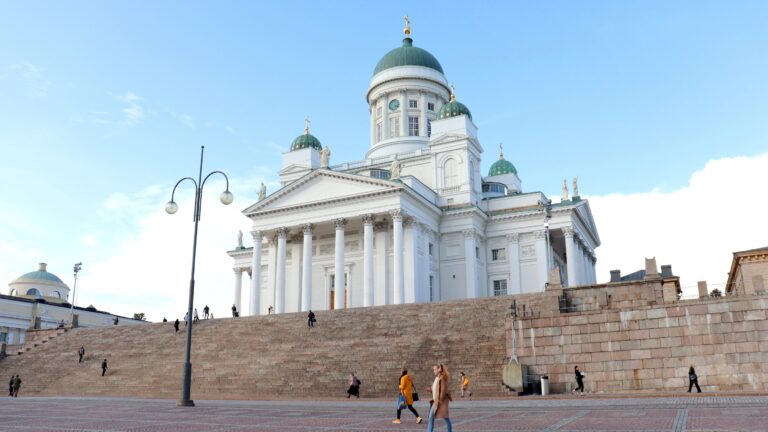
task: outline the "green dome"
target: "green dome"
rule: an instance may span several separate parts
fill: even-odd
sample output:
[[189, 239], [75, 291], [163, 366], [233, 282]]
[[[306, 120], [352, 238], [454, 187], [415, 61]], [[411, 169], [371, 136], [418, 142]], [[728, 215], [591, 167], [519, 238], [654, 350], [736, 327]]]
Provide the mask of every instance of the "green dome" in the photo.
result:
[[295, 138], [292, 143], [290, 150], [293, 151], [308, 148], [313, 148], [319, 151], [323, 149], [320, 142], [316, 137], [312, 135], [306, 129], [305, 133]]
[[462, 115], [466, 115], [472, 120], [472, 116], [468, 108], [463, 104], [455, 100], [455, 96], [454, 98], [453, 95], [451, 101], [446, 104], [442, 106], [438, 113], [438, 119], [442, 119]]
[[380, 59], [375, 68], [373, 75], [388, 69], [400, 66], [421, 66], [433, 69], [444, 74], [442, 66], [432, 54], [425, 50], [412, 45], [413, 40], [408, 36], [403, 41], [403, 45], [390, 51]]
[[516, 169], [512, 163], [506, 160], [502, 157], [492, 164], [489, 171], [489, 176], [494, 176], [508, 174], [512, 173], [517, 175]]

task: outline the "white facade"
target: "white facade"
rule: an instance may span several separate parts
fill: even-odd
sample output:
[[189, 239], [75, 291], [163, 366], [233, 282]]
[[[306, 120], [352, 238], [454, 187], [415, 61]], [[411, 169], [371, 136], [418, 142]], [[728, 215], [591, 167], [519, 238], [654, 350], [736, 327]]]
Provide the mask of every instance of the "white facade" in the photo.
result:
[[[550, 270], [558, 267], [563, 285], [572, 286], [595, 283], [595, 250], [600, 243], [588, 202], [577, 197], [548, 206], [549, 200], [542, 192], [523, 192], [515, 168], [484, 178], [480, 171], [482, 152], [476, 127], [466, 107], [456, 103], [444, 75], [434, 67], [410, 64], [388, 67], [373, 76], [366, 97], [371, 118], [370, 144], [364, 160], [323, 167], [318, 149], [306, 148], [285, 153], [283, 166], [280, 172], [282, 188], [243, 211], [253, 222], [254, 248], [239, 248], [227, 253], [234, 258], [235, 287], [242, 287], [242, 273], [250, 274], [250, 314], [265, 314], [272, 305], [277, 313], [349, 307], [423, 302], [542, 291], [548, 286]], [[440, 108], [460, 105], [464, 112], [449, 114]], [[242, 293], [236, 288], [235, 305], [242, 305]], [[343, 272], [345, 284], [336, 283]]]

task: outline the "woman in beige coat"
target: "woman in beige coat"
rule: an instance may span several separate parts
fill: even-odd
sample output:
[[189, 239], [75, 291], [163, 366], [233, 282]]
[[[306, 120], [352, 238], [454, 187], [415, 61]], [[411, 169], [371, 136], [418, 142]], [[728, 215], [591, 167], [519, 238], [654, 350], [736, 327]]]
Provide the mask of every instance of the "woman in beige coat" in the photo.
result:
[[444, 365], [441, 364], [432, 366], [435, 377], [431, 390], [433, 397], [432, 404], [430, 410], [428, 424], [428, 432], [433, 432], [436, 417], [445, 419], [448, 432], [452, 432], [452, 425], [449, 416], [449, 403], [452, 399], [448, 388], [449, 374], [447, 369]]

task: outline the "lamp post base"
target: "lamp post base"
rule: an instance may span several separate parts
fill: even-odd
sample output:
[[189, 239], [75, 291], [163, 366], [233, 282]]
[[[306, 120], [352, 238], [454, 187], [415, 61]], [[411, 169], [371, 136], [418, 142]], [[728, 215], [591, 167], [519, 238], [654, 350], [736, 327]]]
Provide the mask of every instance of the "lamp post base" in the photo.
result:
[[180, 399], [179, 401], [178, 399], [176, 406], [179, 407], [194, 407], [195, 405], [193, 400], [188, 400]]

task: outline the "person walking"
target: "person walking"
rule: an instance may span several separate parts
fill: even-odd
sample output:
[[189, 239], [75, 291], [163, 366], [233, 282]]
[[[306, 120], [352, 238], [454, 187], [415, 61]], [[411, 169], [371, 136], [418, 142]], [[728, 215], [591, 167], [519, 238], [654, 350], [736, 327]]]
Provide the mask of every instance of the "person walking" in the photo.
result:
[[694, 368], [693, 365], [690, 365], [688, 373], [689, 379], [689, 387], [688, 392], [691, 392], [693, 386], [695, 385], [696, 388], [698, 393], [702, 393], [700, 387], [698, 383], [698, 378]]
[[78, 351], [79, 356], [79, 360], [78, 363], [82, 363], [85, 352], [84, 346], [81, 346]]
[[577, 364], [574, 368], [576, 381], [578, 386], [574, 390], [573, 388], [572, 393], [581, 392], [583, 395], [584, 389], [583, 379], [585, 375], [580, 372], [578, 367]]
[[353, 395], [359, 399], [360, 395], [359, 394], [361, 381], [356, 377], [353, 372], [349, 377], [349, 387], [347, 391], [347, 398]]
[[428, 424], [428, 432], [433, 432], [434, 428], [435, 420], [442, 417], [446, 423], [447, 431], [452, 432], [452, 424], [449, 417], [449, 402], [453, 400], [448, 389], [449, 375], [447, 368], [442, 364], [432, 366], [435, 375], [435, 379], [430, 390], [432, 394], [433, 399], [430, 410]]
[[174, 323], [175, 332], [178, 333], [179, 329], [180, 322], [177, 317]]
[[196, 308], [194, 308], [193, 321], [193, 322], [197, 322], [199, 321], [199, 317], [198, 312]]
[[459, 379], [461, 392], [461, 398], [465, 397], [465, 393], [468, 393], [469, 398], [471, 398], [472, 394], [472, 393], [469, 389], [470, 381], [463, 371], [462, 372], [461, 370]]
[[18, 397], [19, 390], [21, 386], [22, 381], [19, 376], [18, 373], [13, 380], [12, 389], [13, 387], [13, 397], [16, 398]]
[[13, 386], [15, 379], [14, 375], [13, 374], [10, 378], [9, 385], [9, 397], [13, 397]]
[[187, 327], [189, 319], [189, 314], [187, 311], [184, 316], [185, 327]]
[[271, 304], [268, 308], [268, 315], [270, 315], [274, 313], [274, 308]]
[[203, 310], [204, 314], [204, 319], [209, 319], [209, 315], [210, 309], [208, 305], [206, 305]]
[[162, 322], [164, 323], [168, 322], [166, 317], [164, 317]]
[[316, 321], [315, 313], [310, 309], [307, 318], [308, 316], [308, 327], [314, 327], [314, 325]]
[[232, 316], [234, 317], [238, 317], [238, 313], [237, 308], [235, 304], [234, 303], [231, 309], [232, 311]]
[[101, 364], [102, 372], [102, 376], [105, 376], [106, 372], [108, 368], [107, 361], [106, 357], [102, 362]]
[[423, 420], [413, 406], [414, 400], [413, 396], [414, 390], [413, 381], [408, 373], [407, 369], [403, 369], [399, 381], [399, 392], [397, 408], [397, 418], [391, 422], [394, 424], [401, 424], [401, 412], [405, 407], [415, 415], [417, 424], [423, 423]]

